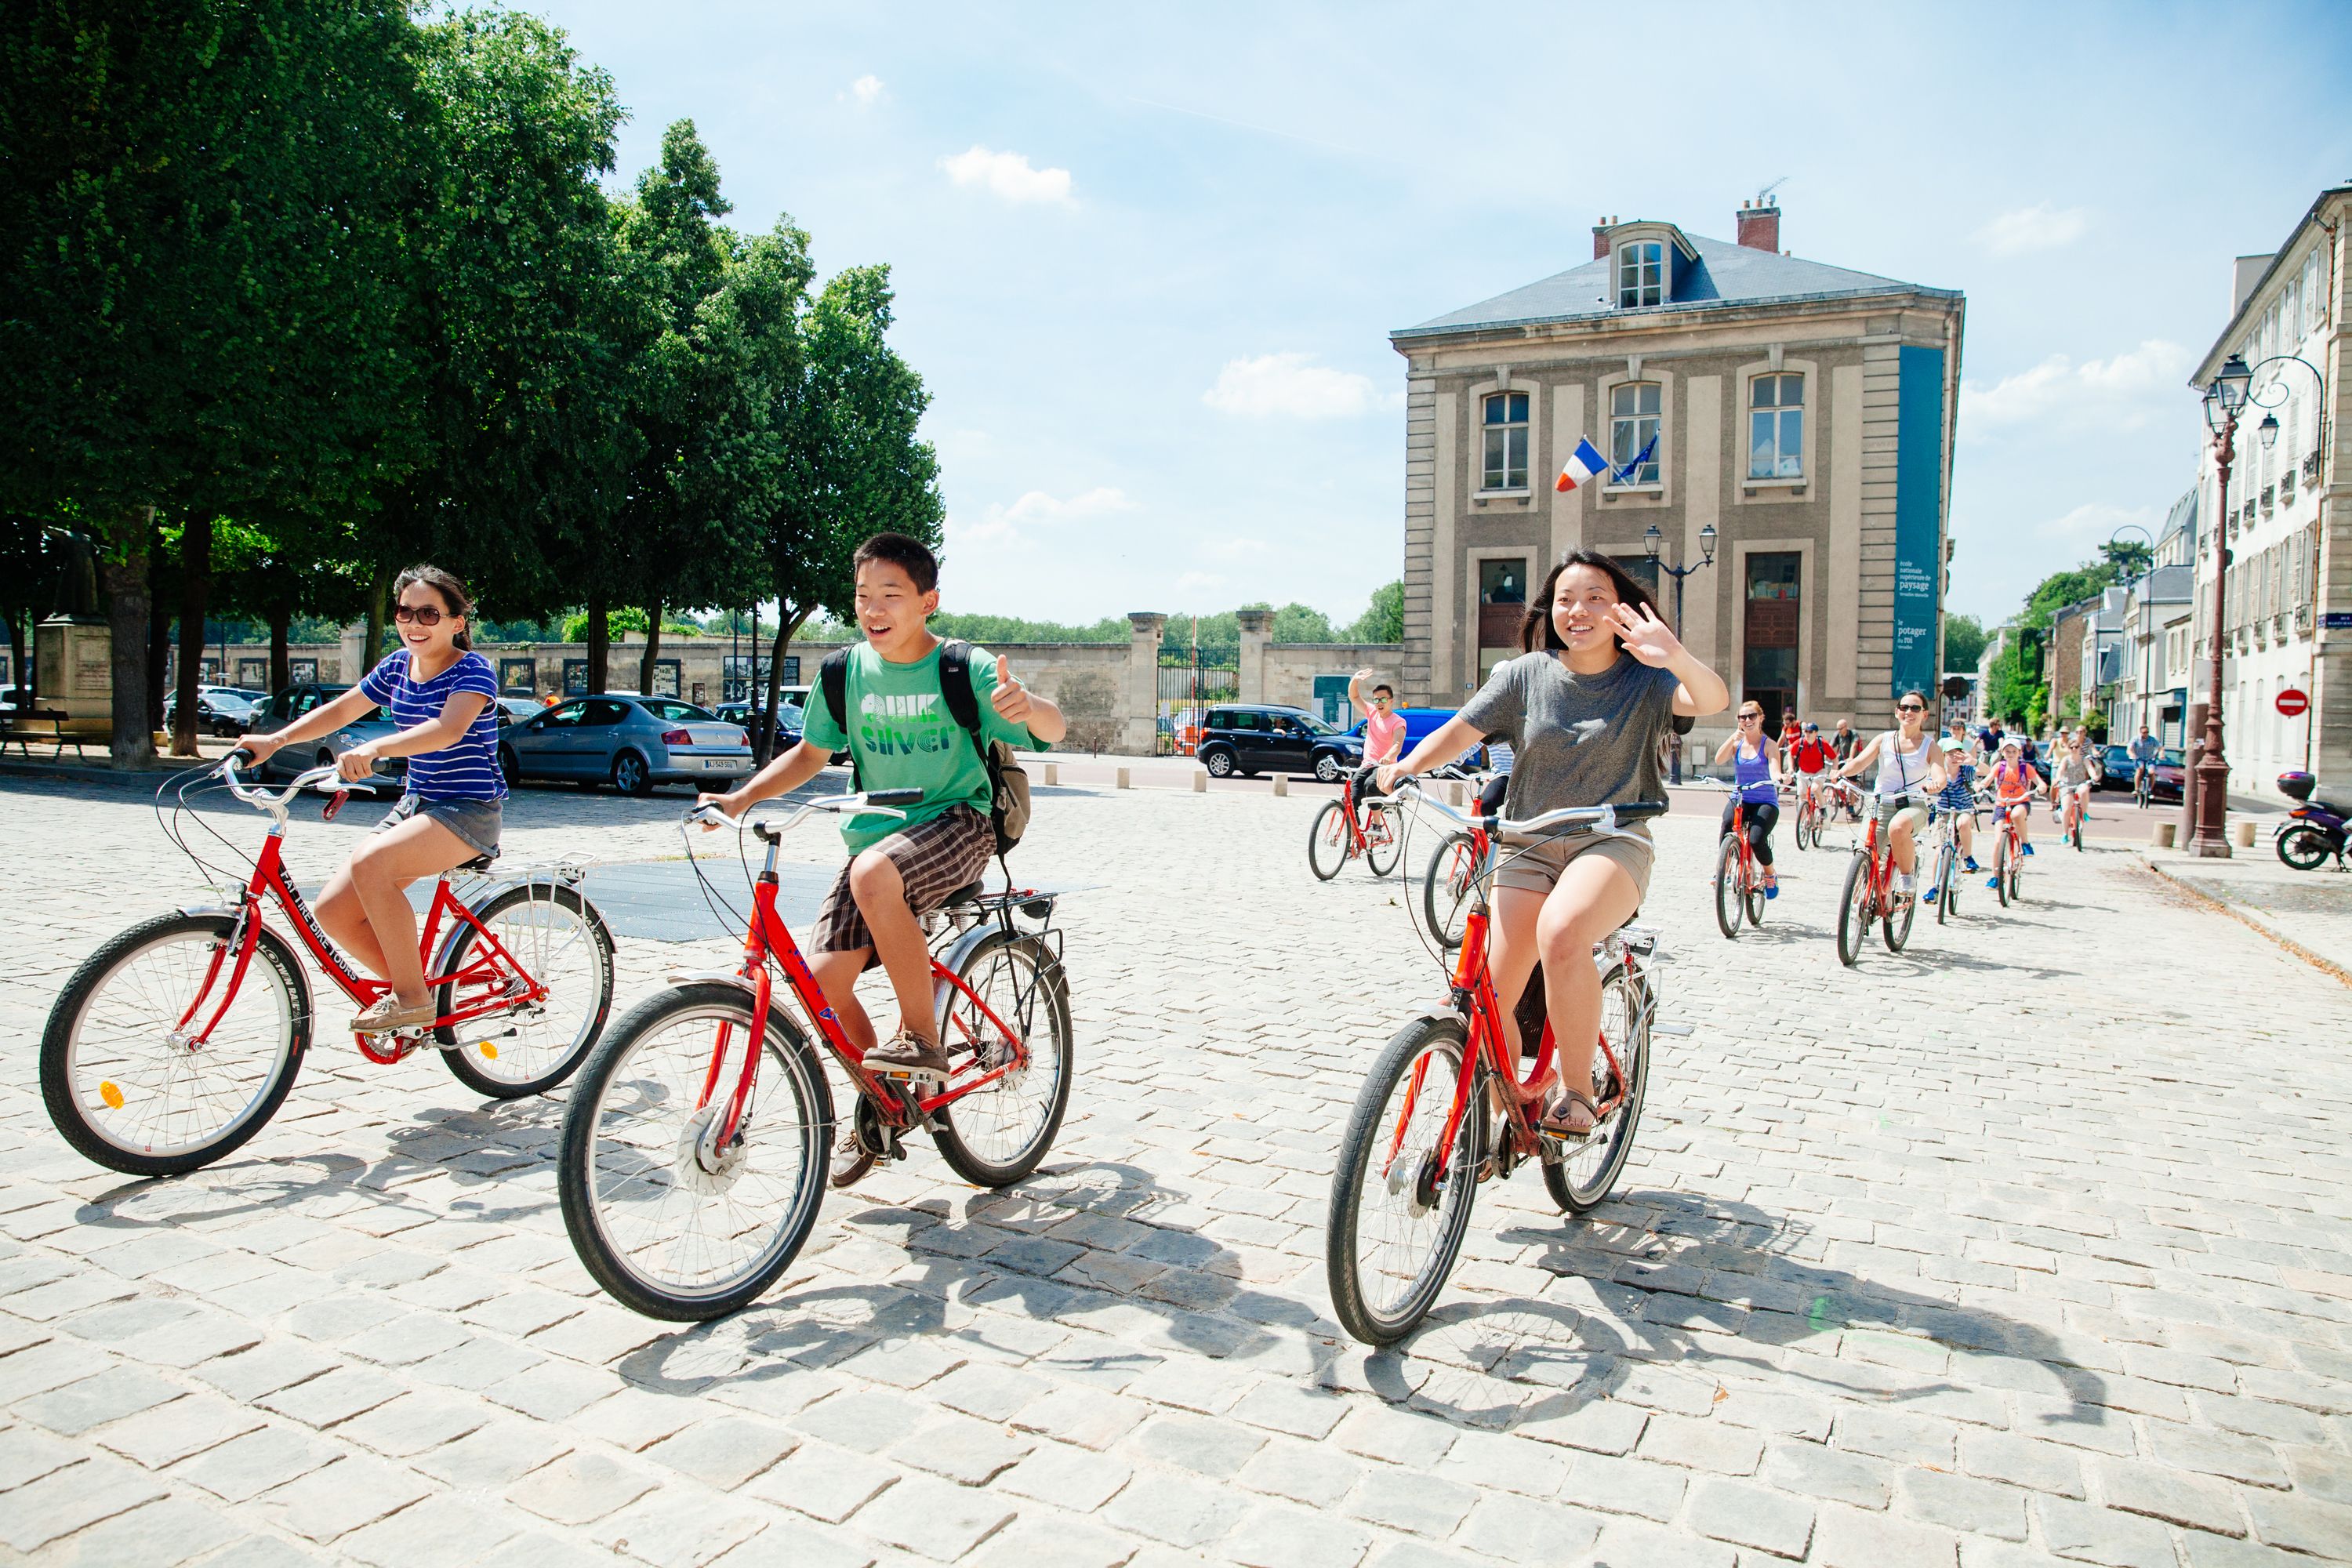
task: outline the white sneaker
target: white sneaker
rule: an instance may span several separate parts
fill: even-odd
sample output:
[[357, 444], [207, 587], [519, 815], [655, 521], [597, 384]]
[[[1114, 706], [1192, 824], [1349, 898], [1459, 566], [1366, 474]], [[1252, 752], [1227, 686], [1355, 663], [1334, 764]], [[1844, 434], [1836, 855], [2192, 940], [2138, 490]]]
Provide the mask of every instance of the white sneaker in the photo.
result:
[[1916, 892], [1916, 875], [1908, 873], [1897, 873], [1895, 884], [1895, 892], [1898, 898], [1907, 900], [1912, 899]]

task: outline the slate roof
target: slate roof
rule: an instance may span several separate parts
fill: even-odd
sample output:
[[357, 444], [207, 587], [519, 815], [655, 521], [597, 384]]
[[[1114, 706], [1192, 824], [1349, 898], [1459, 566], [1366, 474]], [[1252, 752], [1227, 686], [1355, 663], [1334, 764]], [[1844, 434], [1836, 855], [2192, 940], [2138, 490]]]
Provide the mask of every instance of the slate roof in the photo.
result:
[[1391, 334], [1392, 341], [1475, 330], [1623, 316], [1665, 315], [1683, 310], [1898, 293], [1959, 299], [1961, 291], [1929, 288], [1692, 235], [1684, 236], [1698, 255], [1685, 274], [1679, 298], [1663, 306], [1620, 310], [1612, 304], [1612, 258], [1597, 258], [1549, 278]]

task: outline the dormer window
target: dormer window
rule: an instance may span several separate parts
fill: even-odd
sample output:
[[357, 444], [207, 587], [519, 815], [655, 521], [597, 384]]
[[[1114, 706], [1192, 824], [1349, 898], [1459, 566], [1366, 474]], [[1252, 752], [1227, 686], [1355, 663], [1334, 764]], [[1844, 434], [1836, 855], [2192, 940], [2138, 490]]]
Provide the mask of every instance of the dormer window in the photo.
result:
[[1618, 302], [1621, 309], [1662, 305], [1665, 300], [1665, 262], [1664, 243], [1656, 240], [1643, 240], [1623, 244], [1618, 250]]

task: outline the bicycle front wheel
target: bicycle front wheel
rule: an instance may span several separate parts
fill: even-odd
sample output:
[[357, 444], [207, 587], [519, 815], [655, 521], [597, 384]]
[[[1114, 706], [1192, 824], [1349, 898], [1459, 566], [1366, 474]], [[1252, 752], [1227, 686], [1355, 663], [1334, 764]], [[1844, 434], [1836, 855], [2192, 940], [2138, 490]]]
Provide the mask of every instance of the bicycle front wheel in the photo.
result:
[[1328, 881], [1338, 875], [1349, 855], [1351, 835], [1344, 808], [1339, 801], [1329, 801], [1324, 805], [1315, 817], [1311, 826], [1308, 849], [1310, 868], [1318, 879]]
[[[436, 1005], [445, 1017], [517, 982], [516, 967], [547, 991], [540, 1001], [509, 1012], [490, 1012], [437, 1031], [444, 1060], [457, 1079], [479, 1094], [503, 1100], [543, 1093], [567, 1079], [592, 1047], [608, 1017], [612, 1001], [614, 942], [600, 915], [575, 888], [545, 882], [514, 886], [492, 896], [474, 910], [475, 925], [462, 925], [448, 952]], [[492, 959], [492, 941], [511, 963]], [[467, 976], [469, 964], [482, 967], [478, 976]]]
[[[559, 1195], [567, 1230], [585, 1268], [613, 1298], [643, 1315], [674, 1321], [721, 1317], [751, 1303], [791, 1264], [815, 1222], [824, 1187], [834, 1116], [826, 1079], [803, 1034], [781, 1008], [771, 1008], [765, 1039], [751, 1039], [752, 998], [736, 984], [699, 981], [658, 994], [631, 1009], [591, 1051], [566, 1110], [559, 1158]], [[753, 1088], [732, 1137], [721, 1145], [717, 1138], [747, 1051], [761, 1052]]]
[[1992, 882], [1999, 905], [2005, 908], [2011, 900], [2009, 868], [2014, 857], [2010, 837], [2004, 831], [1995, 844]]
[[1348, 1121], [1335, 1171], [1327, 1231], [1327, 1272], [1335, 1310], [1349, 1332], [1366, 1343], [1383, 1346], [1405, 1336], [1429, 1310], [1451, 1269], [1465, 1235], [1486, 1148], [1487, 1097], [1474, 1080], [1450, 1149], [1441, 1148], [1461, 1079], [1475, 1073], [1462, 1019], [1451, 1014], [1419, 1017], [1393, 1037], [1376, 1058]]
[[1401, 857], [1402, 846], [1396, 836], [1396, 824], [1384, 807], [1374, 805], [1367, 808], [1365, 820], [1366, 847], [1365, 853], [1368, 868], [1376, 878], [1385, 878], [1394, 870]]
[[1455, 831], [1440, 843], [1432, 857], [1425, 873], [1423, 904], [1428, 929], [1441, 947], [1449, 952], [1460, 947], [1478, 868], [1474, 837], [1468, 832]]
[[1026, 1177], [1049, 1150], [1065, 1115], [1073, 1081], [1074, 1047], [1064, 971], [1047, 945], [1035, 936], [998, 931], [981, 941], [960, 966], [959, 977], [972, 995], [940, 981], [934, 987], [940, 1037], [959, 1071], [968, 1052], [975, 1070], [992, 1070], [1014, 1060], [1017, 1042], [1027, 1052], [1024, 1063], [933, 1114], [934, 1143], [955, 1173], [976, 1185], [999, 1188]]
[[1868, 854], [1859, 849], [1852, 856], [1842, 892], [1836, 936], [1838, 954], [1843, 964], [1851, 968], [1856, 963], [1873, 916]]
[[1720, 841], [1714, 886], [1714, 903], [1719, 929], [1726, 939], [1738, 940], [1741, 919], [1740, 865], [1738, 842], [1727, 834]]
[[1597, 1056], [1595, 1067], [1601, 1104], [1622, 1089], [1623, 1098], [1582, 1141], [1565, 1139], [1562, 1158], [1543, 1162], [1547, 1190], [1566, 1213], [1582, 1215], [1607, 1199], [1628, 1161], [1645, 1091], [1649, 1058], [1651, 994], [1646, 983], [1618, 964], [1602, 976], [1601, 1036], [1616, 1056], [1612, 1070], [1608, 1052]]
[[1937, 890], [1937, 921], [1938, 924], [1948, 924], [1953, 903], [1957, 884], [1955, 871], [1957, 854], [1953, 845], [1946, 844], [1939, 849], [1935, 884]]
[[231, 914], [172, 914], [145, 921], [110, 939], [75, 971], [51, 1011], [41, 1044], [39, 1073], [46, 1109], [58, 1131], [77, 1152], [109, 1169], [137, 1176], [175, 1175], [200, 1168], [236, 1150], [264, 1126], [287, 1096], [310, 1040], [311, 1015], [309, 990], [292, 946], [265, 924], [242, 979], [229, 991], [236, 954], [226, 946], [236, 921]]

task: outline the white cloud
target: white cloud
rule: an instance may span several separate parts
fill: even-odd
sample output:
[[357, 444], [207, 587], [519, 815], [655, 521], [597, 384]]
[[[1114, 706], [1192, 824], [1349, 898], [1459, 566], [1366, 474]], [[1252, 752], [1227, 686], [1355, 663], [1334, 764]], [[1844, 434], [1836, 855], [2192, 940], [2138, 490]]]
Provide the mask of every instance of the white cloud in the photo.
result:
[[1271, 547], [1265, 540], [1258, 538], [1232, 538], [1206, 542], [1201, 547], [1202, 553], [1213, 560], [1223, 562], [1235, 562], [1269, 553]]
[[1064, 500], [1040, 490], [1026, 491], [1002, 512], [1012, 520], [1059, 521], [1133, 510], [1136, 504], [1118, 488], [1097, 487]]
[[965, 519], [950, 513], [943, 525], [948, 544], [1006, 550], [1030, 550], [1036, 544], [1025, 524], [1048, 524], [1108, 515], [1134, 510], [1137, 504], [1117, 487], [1097, 487], [1065, 499], [1038, 489], [1025, 492], [1010, 504], [991, 503], [977, 519]]
[[2189, 350], [2167, 341], [2151, 339], [2110, 358], [2074, 363], [2066, 354], [2053, 354], [2031, 368], [2005, 377], [1983, 391], [1963, 385], [1961, 396], [1961, 429], [1964, 435], [1979, 434], [1984, 428], [2052, 418], [2070, 423], [2086, 416], [2136, 428], [2149, 417], [2149, 408], [2164, 397], [2189, 397], [2181, 380], [2191, 363]]
[[1370, 411], [1380, 400], [1373, 382], [1365, 375], [1309, 363], [1311, 356], [1302, 353], [1281, 353], [1229, 361], [1223, 365], [1214, 385], [1202, 395], [1202, 402], [1223, 413], [1252, 417], [1273, 416], [1313, 419], [1352, 417]]
[[994, 152], [976, 144], [965, 153], [940, 158], [939, 164], [958, 185], [981, 187], [1007, 201], [1016, 203], [1045, 202], [1069, 203], [1071, 199], [1071, 174], [1066, 168], [1034, 168], [1026, 156], [1012, 152]]
[[1174, 581], [1174, 591], [1179, 595], [1221, 587], [1226, 580], [1221, 575], [1194, 570], [1183, 573]]
[[2118, 528], [2134, 524], [2153, 533], [2162, 520], [2153, 507], [2128, 508], [2107, 502], [2091, 502], [2079, 505], [2059, 517], [2043, 521], [2034, 531], [2050, 539], [2104, 543]]
[[2047, 202], [2000, 214], [1977, 232], [1976, 240], [1995, 257], [2007, 258], [2062, 247], [2079, 238], [2088, 229], [2089, 214], [2083, 208], [2060, 209]]
[[851, 85], [848, 94], [861, 106], [870, 106], [880, 100], [885, 90], [883, 82], [876, 76], [868, 74], [856, 79]]

